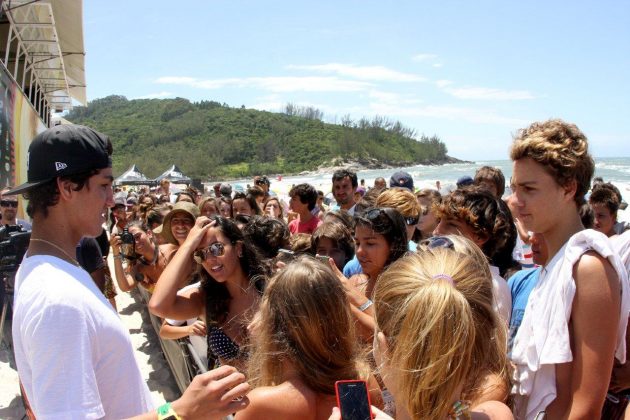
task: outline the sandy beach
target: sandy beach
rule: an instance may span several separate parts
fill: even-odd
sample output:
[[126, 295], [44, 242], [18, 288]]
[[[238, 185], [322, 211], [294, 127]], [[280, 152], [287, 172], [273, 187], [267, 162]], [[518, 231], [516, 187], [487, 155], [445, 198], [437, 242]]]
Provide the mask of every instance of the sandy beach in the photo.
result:
[[[132, 293], [118, 292], [116, 299], [117, 306], [120, 317], [130, 333], [135, 355], [143, 377], [150, 389], [156, 406], [162, 405], [166, 401], [173, 401], [180, 396], [179, 390], [163, 355], [158, 338], [151, 323], [148, 312], [138, 292], [134, 290]], [[17, 372], [11, 352], [7, 343], [10, 339], [10, 323], [5, 328], [5, 335], [0, 346], [0, 419], [10, 420], [24, 418], [24, 410], [20, 396]], [[110, 253], [109, 264], [112, 272], [114, 272]]]

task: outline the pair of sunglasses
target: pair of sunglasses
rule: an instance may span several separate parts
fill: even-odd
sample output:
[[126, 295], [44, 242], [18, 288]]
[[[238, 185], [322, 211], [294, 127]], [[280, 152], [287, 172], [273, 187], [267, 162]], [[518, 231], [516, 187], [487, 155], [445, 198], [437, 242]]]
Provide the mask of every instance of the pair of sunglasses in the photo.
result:
[[216, 242], [211, 244], [207, 247], [199, 250], [196, 250], [193, 254], [193, 258], [196, 263], [201, 264], [211, 255], [215, 257], [219, 257], [225, 255], [225, 245], [220, 242]]
[[445, 248], [455, 250], [454, 244], [450, 238], [442, 236], [434, 236], [421, 241], [419, 245], [425, 246], [429, 249], [440, 248]]
[[18, 206], [18, 201], [5, 200], [1, 200], [0, 202], [0, 206], [5, 207], [10, 207], [17, 208]]
[[417, 217], [405, 217], [404, 219], [406, 224], [410, 226], [412, 226], [418, 224], [419, 220], [419, 216], [415, 216]]

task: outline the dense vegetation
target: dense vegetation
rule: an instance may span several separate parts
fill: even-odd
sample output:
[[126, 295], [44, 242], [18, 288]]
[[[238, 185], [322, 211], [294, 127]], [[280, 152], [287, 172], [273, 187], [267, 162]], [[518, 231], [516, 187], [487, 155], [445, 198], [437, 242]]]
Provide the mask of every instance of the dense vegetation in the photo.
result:
[[344, 116], [340, 124], [322, 123], [322, 111], [288, 104], [284, 113], [274, 113], [242, 108], [234, 108], [212, 101], [193, 103], [184, 98], [129, 100], [122, 96], [109, 96], [91, 102], [85, 107], [76, 107], [65, 117], [72, 122], [90, 126], [109, 135], [114, 143], [114, 174], [120, 174], [134, 163], [149, 177], [157, 176], [174, 163], [187, 175], [198, 178], [217, 177], [235, 177], [255, 174], [296, 173], [347, 159], [367, 159], [384, 164], [399, 166], [423, 163], [439, 163], [446, 160], [447, 148], [436, 136], [414, 139], [414, 131], [381, 117], [356, 121]]

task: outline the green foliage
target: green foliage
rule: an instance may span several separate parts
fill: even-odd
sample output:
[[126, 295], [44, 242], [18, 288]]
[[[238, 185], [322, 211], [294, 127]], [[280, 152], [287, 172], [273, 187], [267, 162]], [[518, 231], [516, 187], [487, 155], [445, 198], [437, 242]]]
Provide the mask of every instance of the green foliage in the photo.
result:
[[349, 116], [343, 116], [341, 125], [324, 123], [321, 110], [288, 104], [283, 114], [247, 109], [243, 106], [235, 108], [213, 101], [191, 102], [184, 98], [127, 100], [124, 96], [114, 95], [91, 101], [87, 107], [76, 107], [65, 117], [74, 123], [88, 125], [109, 135], [114, 145], [113, 168], [115, 174], [120, 174], [135, 162], [148, 177], [156, 177], [172, 164], [176, 164], [188, 175], [195, 178], [248, 176], [256, 174], [293, 173], [315, 169], [338, 158], [371, 158], [388, 165], [403, 166], [430, 162], [439, 163], [446, 159], [447, 148], [437, 136], [415, 138], [415, 131], [382, 117], [352, 121]]

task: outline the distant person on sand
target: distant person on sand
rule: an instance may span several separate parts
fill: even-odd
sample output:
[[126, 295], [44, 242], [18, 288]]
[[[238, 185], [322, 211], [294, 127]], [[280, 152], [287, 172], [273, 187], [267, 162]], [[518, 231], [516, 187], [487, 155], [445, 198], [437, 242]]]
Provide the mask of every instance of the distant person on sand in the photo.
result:
[[610, 237], [621, 234], [625, 231], [630, 230], [630, 224], [626, 222], [618, 222], [617, 218], [618, 210], [621, 209], [621, 193], [613, 184], [600, 182], [595, 184], [589, 197], [589, 204], [592, 208], [594, 212], [594, 229], [599, 231]]
[[499, 168], [488, 166], [483, 166], [476, 171], [473, 183], [476, 185], [486, 189], [492, 193], [496, 198], [501, 199], [505, 191], [505, 178], [502, 172]]
[[13, 322], [13, 339], [17, 369], [27, 397], [36, 418], [116, 418], [156, 419], [161, 412], [163, 419], [170, 415], [185, 418], [208, 416], [208, 412], [220, 417], [246, 407], [249, 388], [244, 376], [229, 365], [195, 377], [182, 397], [155, 410], [149, 390], [141, 375], [127, 328], [86, 271], [81, 268], [75, 257], [76, 245], [83, 236], [96, 236], [101, 233], [107, 208], [113, 206], [111, 156], [112, 146], [108, 137], [87, 127], [75, 125], [59, 125], [40, 133], [29, 145], [27, 182], [4, 194], [25, 194], [29, 201], [27, 211], [33, 219], [31, 244], [16, 276]]
[[299, 184], [292, 188], [289, 194], [290, 197], [289, 206], [292, 211], [298, 214], [298, 219], [292, 220], [289, 224], [289, 229], [291, 234], [302, 233], [312, 234], [322, 223], [320, 219], [312, 214], [312, 211], [315, 207], [318, 195], [316, 190], [312, 185], [304, 183], [305, 184]]
[[377, 177], [374, 181], [374, 188], [382, 190], [386, 188], [387, 188], [386, 180], [382, 177]]
[[414, 193], [414, 185], [412, 176], [408, 173], [403, 171], [398, 171], [391, 175], [389, 184], [390, 188], [397, 187], [405, 188]]
[[356, 203], [355, 201], [354, 194], [358, 186], [357, 177], [356, 173], [345, 169], [341, 169], [333, 172], [332, 183], [333, 195], [337, 203], [337, 205], [331, 210], [339, 209], [347, 211], [350, 215], [354, 215], [354, 208]]
[[262, 189], [264, 193], [264, 198], [266, 198], [270, 196], [270, 182], [267, 176], [255, 176], [254, 179], [254, 186], [256, 186]]

